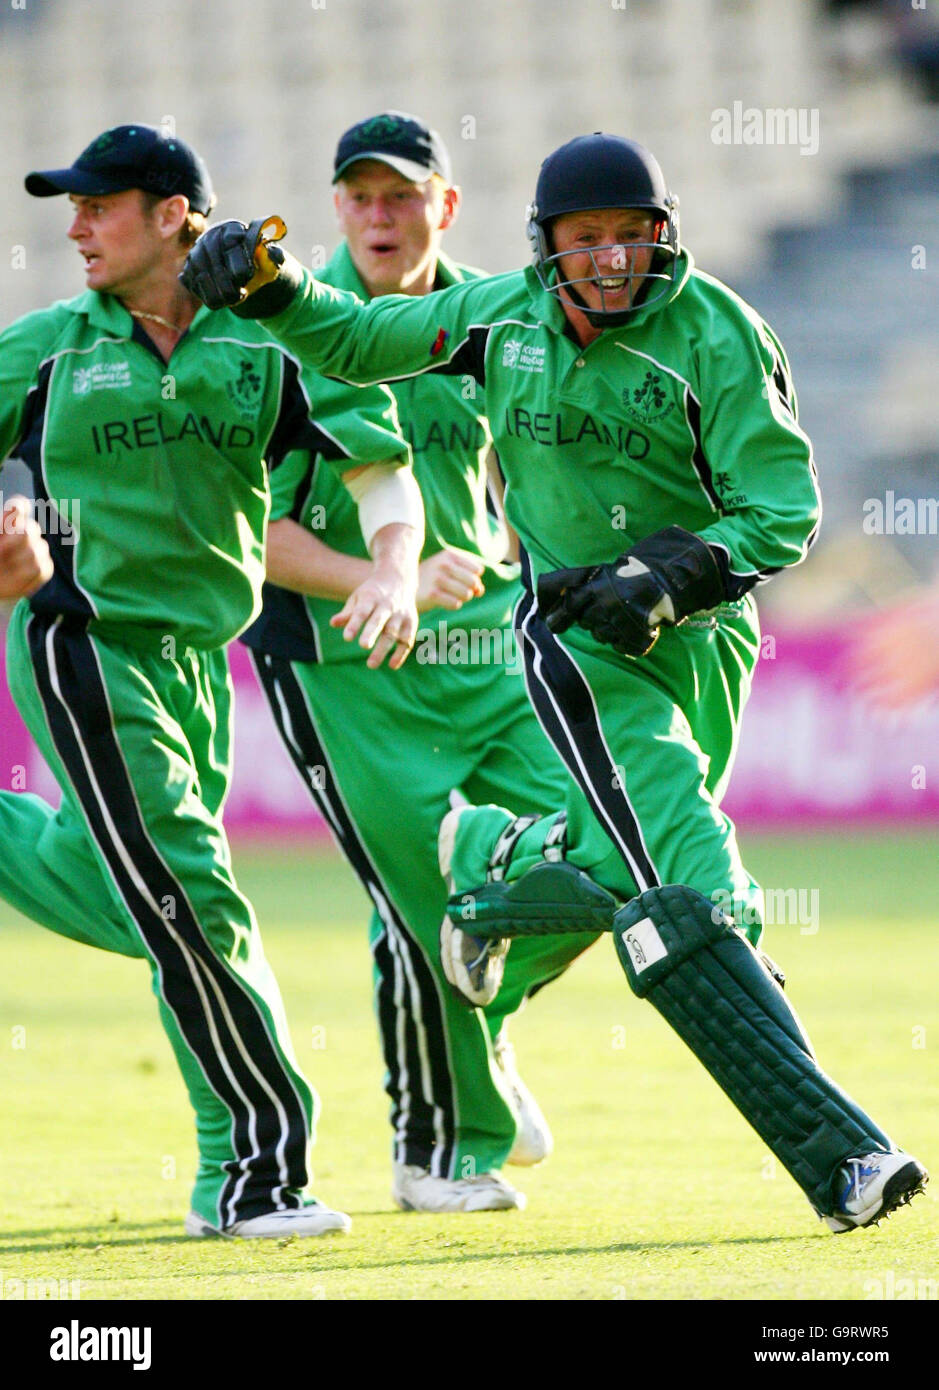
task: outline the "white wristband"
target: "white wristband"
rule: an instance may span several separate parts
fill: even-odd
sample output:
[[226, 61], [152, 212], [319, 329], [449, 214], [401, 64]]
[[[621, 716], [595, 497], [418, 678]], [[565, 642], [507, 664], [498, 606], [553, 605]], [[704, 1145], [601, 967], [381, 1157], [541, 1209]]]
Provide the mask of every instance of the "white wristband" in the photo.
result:
[[424, 513], [422, 497], [410, 465], [399, 467], [384, 463], [373, 463], [352, 478], [346, 480], [346, 486], [358, 505], [359, 524], [367, 546], [370, 551], [374, 534], [386, 525], [398, 523], [413, 526], [423, 539], [424, 529]]

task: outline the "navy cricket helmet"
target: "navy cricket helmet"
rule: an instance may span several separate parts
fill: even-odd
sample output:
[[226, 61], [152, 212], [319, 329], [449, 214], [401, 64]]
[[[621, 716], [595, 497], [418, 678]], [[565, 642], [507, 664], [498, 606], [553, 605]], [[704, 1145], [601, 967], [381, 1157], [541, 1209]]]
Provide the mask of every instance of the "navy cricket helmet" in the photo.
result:
[[[618, 136], [598, 132], [572, 139], [546, 158], [540, 169], [534, 200], [527, 209], [526, 231], [533, 250], [536, 272], [543, 287], [555, 294], [563, 287], [593, 325], [601, 328], [619, 326], [628, 321], [638, 308], [666, 296], [674, 282], [679, 248], [678, 198], [669, 192], [661, 168], [652, 154], [637, 142]], [[551, 238], [551, 222], [565, 213], [616, 208], [647, 210], [657, 217], [654, 242], [637, 244], [654, 247], [655, 253], [648, 273], [628, 276], [635, 284], [629, 310], [588, 309], [577, 289], [577, 284], [594, 283], [605, 298], [600, 273], [592, 254], [602, 247], [589, 248], [594, 274], [574, 280], [559, 279], [559, 256], [554, 250]], [[649, 296], [653, 281], [660, 281], [658, 289]]]

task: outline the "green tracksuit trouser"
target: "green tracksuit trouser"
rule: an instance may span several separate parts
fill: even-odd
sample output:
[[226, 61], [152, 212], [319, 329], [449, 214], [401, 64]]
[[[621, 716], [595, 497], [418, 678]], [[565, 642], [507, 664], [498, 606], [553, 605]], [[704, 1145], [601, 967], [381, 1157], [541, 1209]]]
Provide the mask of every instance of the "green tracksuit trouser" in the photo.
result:
[[546, 810], [563, 799], [566, 776], [531, 712], [517, 664], [421, 663], [415, 654], [397, 673], [351, 662], [317, 665], [254, 653], [256, 672], [287, 750], [373, 903], [370, 939], [374, 964], [376, 1008], [391, 1106], [394, 1159], [430, 1169], [435, 1176], [460, 1177], [501, 1167], [513, 1144], [516, 1126], [491, 1046], [503, 1023], [533, 991], [557, 975], [596, 938], [588, 933], [516, 943], [499, 997], [487, 1012], [467, 1008], [445, 982], [439, 958], [439, 931], [448, 894], [437, 863], [437, 833], [455, 787], [472, 802], [494, 800], [523, 810]]
[[148, 960], [161, 1017], [195, 1110], [200, 1157], [192, 1208], [218, 1228], [276, 1208], [299, 1206], [306, 1183], [315, 1099], [293, 1056], [278, 987], [263, 952], [254, 912], [235, 884], [221, 814], [230, 770], [231, 690], [225, 651], [164, 653], [93, 636], [79, 623], [39, 617], [22, 602], [12, 616], [7, 641], [9, 686], [22, 717], [63, 789], [58, 811], [36, 796], [13, 792], [0, 793], [0, 895], [25, 915], [74, 940]]

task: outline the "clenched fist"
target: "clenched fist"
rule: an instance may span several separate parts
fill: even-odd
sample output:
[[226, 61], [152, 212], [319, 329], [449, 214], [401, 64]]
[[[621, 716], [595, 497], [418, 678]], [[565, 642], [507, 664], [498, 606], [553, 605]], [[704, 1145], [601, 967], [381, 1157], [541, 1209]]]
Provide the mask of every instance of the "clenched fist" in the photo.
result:
[[[255, 318], [267, 317], [287, 307], [301, 281], [300, 267], [297, 262], [272, 243], [284, 225], [278, 218], [256, 219], [249, 226], [233, 219], [209, 228], [198, 240], [190, 252], [179, 278], [186, 289], [213, 311], [229, 306], [242, 317]], [[268, 238], [264, 233], [275, 223], [275, 238]]]

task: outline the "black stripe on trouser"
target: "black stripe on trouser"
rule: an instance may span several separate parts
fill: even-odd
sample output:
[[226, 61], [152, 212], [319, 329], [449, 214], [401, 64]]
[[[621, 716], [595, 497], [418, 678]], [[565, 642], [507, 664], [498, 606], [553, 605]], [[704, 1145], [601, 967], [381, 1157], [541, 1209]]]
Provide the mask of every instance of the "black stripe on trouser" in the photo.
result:
[[515, 629], [522, 649], [528, 695], [543, 729], [585, 795], [597, 819], [621, 855], [640, 891], [659, 884], [658, 876], [644, 845], [639, 822], [629, 802], [622, 771], [612, 761], [601, 728], [590, 688], [576, 664], [540, 618], [534, 596], [526, 590], [515, 609]]
[[[122, 898], [159, 970], [161, 994], [209, 1085], [232, 1115], [232, 1142], [236, 1157], [224, 1164], [229, 1173], [222, 1189], [218, 1210], [223, 1226], [268, 1211], [275, 1205], [298, 1207], [299, 1197], [283, 1189], [306, 1186], [309, 1131], [304, 1106], [274, 1044], [259, 1006], [209, 944], [183, 888], [153, 843], [144, 824], [113, 725], [109, 699], [92, 642], [83, 628], [33, 616], [28, 625], [28, 640], [38, 688], [54, 744]], [[176, 920], [169, 921], [160, 908], [168, 898], [176, 904]]]
[[[377, 1009], [383, 1052], [388, 1074], [386, 1090], [391, 1099], [396, 1161], [429, 1168], [437, 1176], [449, 1177], [454, 1153], [455, 1108], [446, 1041], [445, 1022], [435, 979], [419, 943], [392, 902], [350, 814], [302, 688], [289, 661], [252, 650], [252, 661], [278, 730], [291, 759], [334, 834], [341, 849], [368, 894], [385, 929], [371, 949], [378, 972]], [[420, 1035], [422, 1028], [425, 1040], [423, 1060]], [[425, 1076], [432, 1099], [424, 1094]]]

